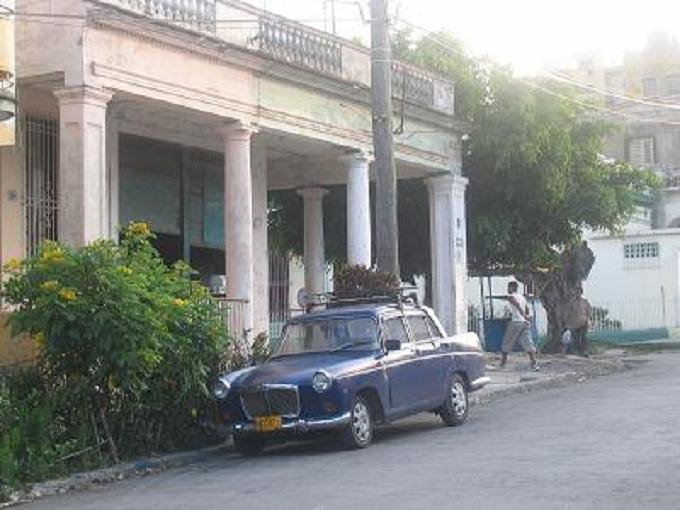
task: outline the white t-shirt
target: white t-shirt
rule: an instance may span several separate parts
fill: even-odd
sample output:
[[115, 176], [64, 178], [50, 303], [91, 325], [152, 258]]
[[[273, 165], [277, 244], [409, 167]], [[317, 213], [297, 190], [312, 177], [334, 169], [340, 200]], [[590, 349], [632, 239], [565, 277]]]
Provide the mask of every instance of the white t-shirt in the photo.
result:
[[[515, 305], [511, 302], [509, 302], [511, 313], [512, 321], [519, 322], [526, 322], [526, 320], [522, 314]], [[517, 304], [522, 311], [526, 311], [527, 302], [524, 296], [518, 293], [510, 294], [510, 299], [514, 298]]]

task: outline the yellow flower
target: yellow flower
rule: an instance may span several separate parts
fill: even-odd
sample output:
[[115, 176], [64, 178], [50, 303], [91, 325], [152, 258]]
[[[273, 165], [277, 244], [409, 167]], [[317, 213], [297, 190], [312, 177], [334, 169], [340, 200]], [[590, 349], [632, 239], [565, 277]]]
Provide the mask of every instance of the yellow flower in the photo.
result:
[[54, 291], [59, 288], [59, 282], [52, 280], [48, 281], [46, 281], [41, 283], [39, 286], [40, 289], [47, 292], [51, 292]]
[[22, 267], [22, 262], [21, 260], [16, 258], [11, 258], [13, 259], [8, 260], [4, 267], [5, 267], [6, 270], [11, 271], [16, 271], [21, 269]]
[[187, 302], [185, 300], [178, 298], [176, 298], [171, 301], [172, 305], [178, 307], [182, 307], [186, 306]]
[[128, 228], [130, 233], [137, 236], [144, 237], [148, 237], [151, 233], [148, 224], [144, 222], [131, 222]]
[[38, 333], [34, 335], [34, 341], [36, 345], [39, 349], [44, 349], [46, 345], [46, 338], [43, 332], [38, 332]]
[[76, 300], [76, 293], [74, 290], [70, 289], [62, 289], [58, 294], [61, 299], [65, 301], [71, 302]]
[[122, 273], [122, 274], [129, 275], [133, 274], [133, 270], [130, 268], [126, 266], [120, 266], [118, 269], [118, 271]]
[[40, 257], [40, 262], [45, 263], [60, 262], [64, 260], [64, 252], [60, 247], [56, 246], [54, 247], [49, 247], [43, 251]]

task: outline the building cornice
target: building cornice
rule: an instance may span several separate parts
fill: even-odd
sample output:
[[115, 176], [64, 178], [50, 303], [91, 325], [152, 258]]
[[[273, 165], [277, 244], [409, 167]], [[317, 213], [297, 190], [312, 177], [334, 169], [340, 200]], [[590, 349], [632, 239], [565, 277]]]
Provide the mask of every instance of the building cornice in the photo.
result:
[[[217, 37], [151, 19], [111, 6], [103, 6], [98, 4], [97, 8], [89, 11], [88, 26], [93, 28], [106, 29], [122, 32], [133, 38], [146, 40], [159, 46], [175, 49], [198, 55], [213, 61], [234, 66], [251, 71], [257, 76], [288, 82], [302, 88], [318, 91], [361, 105], [370, 106], [370, 90], [365, 85], [336, 78], [327, 77], [300, 67], [280, 62], [257, 51], [225, 41]], [[468, 123], [459, 120], [448, 114], [437, 112], [425, 107], [418, 107], [406, 102], [404, 109], [405, 117], [434, 125], [461, 135], [470, 129]], [[395, 100], [395, 109], [402, 106]]]

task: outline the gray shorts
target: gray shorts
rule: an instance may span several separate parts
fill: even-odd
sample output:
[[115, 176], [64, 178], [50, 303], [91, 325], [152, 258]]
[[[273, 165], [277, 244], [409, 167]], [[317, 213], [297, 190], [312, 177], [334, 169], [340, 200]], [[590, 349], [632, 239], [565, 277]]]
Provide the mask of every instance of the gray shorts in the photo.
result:
[[531, 330], [531, 326], [529, 322], [509, 321], [503, 340], [501, 349], [503, 353], [510, 353], [518, 340], [525, 352], [535, 352], [536, 350], [532, 339]]

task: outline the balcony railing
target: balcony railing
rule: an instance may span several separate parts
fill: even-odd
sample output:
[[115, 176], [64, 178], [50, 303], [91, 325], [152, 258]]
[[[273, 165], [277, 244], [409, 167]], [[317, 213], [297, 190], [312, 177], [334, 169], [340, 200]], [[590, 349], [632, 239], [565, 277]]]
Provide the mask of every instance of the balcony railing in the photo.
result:
[[412, 66], [405, 65], [399, 62], [393, 62], [392, 67], [392, 90], [393, 96], [415, 104], [430, 107], [434, 105], [435, 93], [435, 88], [434, 79], [429, 75]]
[[[318, 30], [266, 12], [238, 1], [224, 0], [97, 0], [101, 3], [107, 4], [176, 26], [200, 32], [233, 45], [257, 52], [274, 60], [321, 75], [370, 88], [370, 51], [366, 48]], [[393, 97], [411, 104], [453, 116], [454, 88], [452, 83], [411, 65], [395, 62], [392, 67], [393, 73], [392, 81]]]
[[108, 0], [112, 3], [122, 8], [156, 19], [163, 20], [201, 32], [214, 33], [216, 28], [216, 17], [215, 0]]
[[340, 76], [343, 70], [342, 63], [342, 46], [335, 38], [326, 37], [297, 25], [261, 17], [259, 23], [259, 32], [257, 37], [260, 51], [276, 59], [294, 65], [310, 69], [321, 73]]

